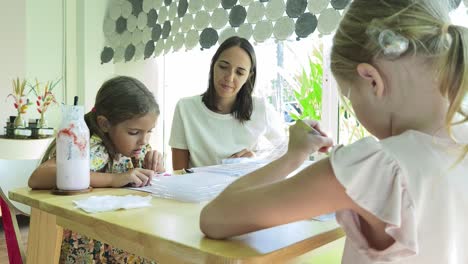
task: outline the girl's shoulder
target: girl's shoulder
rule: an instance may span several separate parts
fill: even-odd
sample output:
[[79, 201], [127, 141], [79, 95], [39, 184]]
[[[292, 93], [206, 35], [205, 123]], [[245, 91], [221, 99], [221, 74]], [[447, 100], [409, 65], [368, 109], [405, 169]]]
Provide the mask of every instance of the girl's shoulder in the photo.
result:
[[94, 134], [90, 137], [90, 167], [91, 171], [101, 171], [105, 170], [106, 166], [110, 161], [110, 157], [106, 148], [101, 138]]
[[97, 145], [102, 144], [103, 146], [103, 141], [98, 135], [94, 134], [92, 134], [90, 138], [90, 146], [93, 145]]

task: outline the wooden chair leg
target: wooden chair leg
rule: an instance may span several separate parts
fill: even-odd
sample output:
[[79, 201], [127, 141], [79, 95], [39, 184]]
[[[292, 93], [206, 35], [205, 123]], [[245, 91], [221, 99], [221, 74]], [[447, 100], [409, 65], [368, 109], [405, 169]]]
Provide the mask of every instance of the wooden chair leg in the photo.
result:
[[19, 230], [15, 211], [10, 209], [7, 203], [0, 197], [0, 203], [2, 214], [2, 219], [6, 242], [9, 260], [10, 264], [20, 264], [25, 263], [25, 254], [23, 248], [21, 236]]

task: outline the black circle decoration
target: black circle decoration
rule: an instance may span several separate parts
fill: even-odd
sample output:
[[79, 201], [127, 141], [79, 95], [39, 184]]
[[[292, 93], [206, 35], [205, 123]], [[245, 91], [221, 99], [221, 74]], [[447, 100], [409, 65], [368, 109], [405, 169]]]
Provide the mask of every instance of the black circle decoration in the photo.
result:
[[143, 0], [128, 0], [132, 5], [132, 14], [138, 17], [138, 16], [143, 10]]
[[114, 55], [114, 51], [113, 49], [109, 47], [105, 47], [102, 52], [101, 55], [101, 64], [106, 63], [107, 63], [112, 60], [112, 59]]
[[238, 0], [222, 0], [221, 3], [222, 7], [225, 9], [229, 9], [233, 8], [236, 5], [237, 1]]
[[186, 13], [188, 8], [188, 4], [187, 0], [180, 0], [178, 4], [177, 12], [178, 16], [179, 17], [183, 17]]
[[116, 32], [120, 34], [122, 34], [127, 28], [127, 19], [123, 18], [125, 17], [120, 16], [116, 21]]
[[163, 39], [167, 39], [171, 30], [171, 25], [170, 21], [166, 20], [168, 21], [165, 21], [163, 25], [162, 30], [161, 38]]
[[349, 4], [351, 0], [331, 0], [331, 4], [334, 9], [337, 10], [341, 10], [345, 8]]
[[160, 39], [162, 32], [161, 25], [159, 24], [157, 24], [153, 27], [152, 32], [152, 40], [154, 41], [158, 41]]
[[451, 10], [457, 9], [461, 2], [461, 0], [450, 0], [449, 2], [449, 6]]
[[317, 26], [318, 22], [318, 21], [317, 17], [313, 14], [307, 12], [307, 13], [302, 14], [297, 20], [295, 26], [295, 32], [298, 37], [298, 39], [301, 38], [305, 38], [311, 34], [312, 33], [313, 33]]
[[135, 54], [135, 50], [136, 50], [135, 46], [132, 44], [130, 44], [126, 47], [124, 55], [125, 61], [126, 62], [131, 60]]
[[269, 0], [260, 0], [260, 2], [265, 3], [265, 2], [269, 2]]
[[287, 0], [286, 7], [286, 14], [291, 18], [297, 18], [304, 13], [307, 6], [307, 0]]
[[205, 28], [200, 35], [199, 44], [200, 42], [201, 47], [207, 49], [216, 44], [218, 40], [218, 34], [216, 30], [212, 28]]
[[144, 51], [144, 59], [150, 58], [153, 53], [155, 49], [154, 41], [150, 40], [146, 43]]
[[170, 6], [172, 2], [172, 0], [164, 0], [164, 5], [166, 6]]
[[155, 9], [151, 9], [148, 13], [147, 18], [147, 26], [149, 27], [153, 27], [157, 24], [158, 14], [156, 10]]
[[243, 24], [246, 18], [247, 14], [247, 13], [244, 7], [240, 5], [237, 5], [233, 7], [229, 15], [229, 22], [232, 27], [238, 27]]

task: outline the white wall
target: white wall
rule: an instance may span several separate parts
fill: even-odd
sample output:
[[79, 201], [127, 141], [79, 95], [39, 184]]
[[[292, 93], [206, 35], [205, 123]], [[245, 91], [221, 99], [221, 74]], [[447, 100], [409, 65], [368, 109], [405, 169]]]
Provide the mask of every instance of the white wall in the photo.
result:
[[24, 0], [11, 1], [1, 0], [0, 19], [0, 36], [2, 36], [0, 52], [0, 57], [1, 61], [0, 66], [0, 134], [4, 134], [3, 127], [6, 125], [5, 122], [8, 116], [17, 114], [15, 108], [14, 110], [12, 99], [5, 100], [8, 94], [12, 92], [12, 79], [18, 76], [23, 77], [26, 71], [25, 59], [26, 37], [26, 22], [24, 18], [26, 13]]
[[[41, 82], [45, 82], [49, 80], [56, 80], [62, 76], [62, 53], [63, 49], [62, 32], [62, 13], [61, 0], [43, 0], [39, 1], [29, 0], [6, 1], [2, 0], [0, 14], [0, 24], [2, 40], [0, 55], [1, 60], [0, 69], [0, 118], [1, 134], [3, 134], [3, 127], [8, 116], [12, 115], [16, 115], [16, 111], [13, 107], [12, 99], [5, 101], [6, 96], [13, 91], [12, 83], [12, 79], [17, 77], [22, 78], [32, 81], [36, 78]], [[53, 124], [56, 118], [59, 107], [52, 108], [46, 113], [46, 117], [51, 119]], [[25, 117], [28, 118], [38, 118], [39, 115], [34, 107], [30, 107]], [[58, 87], [55, 91], [57, 95], [57, 100], [62, 100], [63, 96], [63, 91]], [[33, 99], [33, 95], [28, 98]]]
[[[161, 91], [158, 75], [158, 65], [157, 60], [152, 59], [139, 61], [122, 62], [117, 64], [111, 63], [101, 64], [100, 56], [103, 48], [106, 42], [103, 32], [103, 23], [107, 9], [107, 5], [116, 0], [99, 1], [91, 0], [67, 0], [68, 10], [66, 20], [67, 26], [66, 28], [67, 32], [75, 32], [76, 36], [67, 33], [67, 39], [72, 40], [67, 43], [67, 50], [76, 50], [76, 57], [69, 57], [67, 60], [67, 67], [76, 68], [75, 72], [71, 71], [67, 71], [67, 78], [71, 80], [70, 87], [75, 86], [75, 92], [85, 100], [80, 102], [85, 105], [85, 111], [89, 111], [94, 106], [95, 96], [102, 83], [108, 79], [116, 75], [126, 75], [134, 77], [143, 82], [155, 95], [162, 108], [159, 91]], [[162, 121], [158, 120], [156, 132], [152, 138], [151, 143], [154, 146], [162, 146]], [[74, 91], [70, 88], [69, 93]], [[66, 98], [70, 98], [69, 94]]]
[[[43, 0], [39, 1], [31, 0], [27, 0], [26, 9], [26, 45], [25, 56], [26, 69], [25, 76], [28, 80], [33, 81], [37, 78], [40, 82], [44, 82], [60, 79], [63, 75], [63, 51], [64, 47], [63, 42], [63, 11], [62, 0]], [[46, 115], [50, 126], [57, 127], [59, 123], [60, 111], [60, 106], [57, 105], [47, 110]], [[54, 93], [59, 103], [64, 101], [65, 82], [61, 81], [54, 89]], [[30, 118], [39, 118], [39, 114], [34, 107], [29, 108], [27, 116]], [[30, 98], [33, 98], [32, 93]]]

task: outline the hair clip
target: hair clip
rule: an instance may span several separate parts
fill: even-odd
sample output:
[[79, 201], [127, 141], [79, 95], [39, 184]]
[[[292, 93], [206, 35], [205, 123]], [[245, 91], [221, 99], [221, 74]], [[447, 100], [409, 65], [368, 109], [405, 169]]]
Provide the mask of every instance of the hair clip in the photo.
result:
[[380, 32], [378, 39], [379, 44], [382, 49], [385, 56], [391, 59], [395, 59], [401, 56], [402, 54], [407, 51], [409, 44], [409, 40], [402, 36], [393, 32], [392, 30], [387, 29]]

